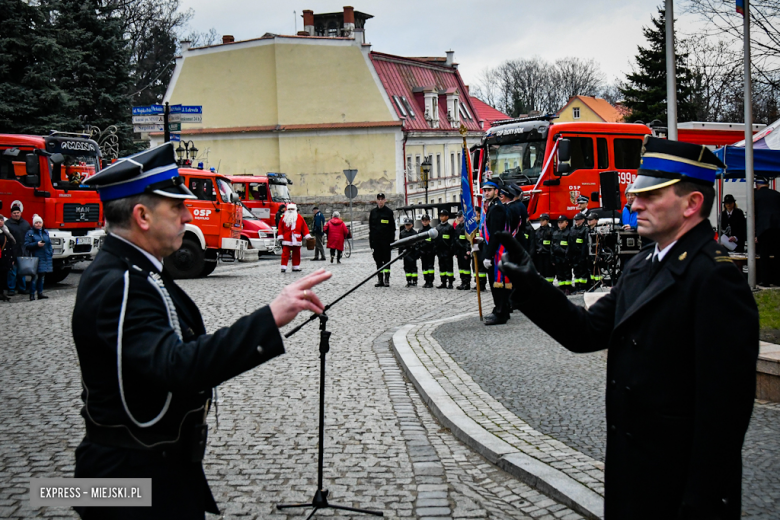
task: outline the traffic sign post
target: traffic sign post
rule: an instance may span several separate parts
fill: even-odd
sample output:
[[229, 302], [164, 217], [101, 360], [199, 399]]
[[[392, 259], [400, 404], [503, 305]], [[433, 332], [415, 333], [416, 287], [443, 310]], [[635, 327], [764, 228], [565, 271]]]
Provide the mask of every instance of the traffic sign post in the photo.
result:
[[134, 133], [163, 132], [165, 142], [182, 140], [177, 134], [181, 132], [181, 123], [202, 124], [202, 106], [196, 105], [171, 105], [167, 102], [163, 105], [155, 105], [132, 107]]
[[348, 182], [348, 184], [345, 189], [345, 196], [349, 199], [350, 203], [350, 233], [352, 233], [353, 223], [353, 205], [352, 200], [357, 196], [358, 192], [358, 188], [352, 184], [359, 170], [355, 169], [347, 169], [342, 171], [343, 172]]

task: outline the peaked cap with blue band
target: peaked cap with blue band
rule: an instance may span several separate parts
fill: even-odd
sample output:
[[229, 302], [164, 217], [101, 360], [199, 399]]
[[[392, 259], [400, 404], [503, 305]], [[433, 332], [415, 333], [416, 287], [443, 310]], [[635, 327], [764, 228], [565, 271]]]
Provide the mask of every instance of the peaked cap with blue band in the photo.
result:
[[119, 160], [85, 181], [85, 184], [96, 187], [99, 193], [101, 201], [105, 202], [145, 193], [180, 199], [194, 199], [198, 198], [184, 185], [184, 179], [179, 176], [173, 144], [169, 142], [162, 145]]
[[726, 166], [705, 146], [646, 136], [643, 145], [641, 161], [636, 180], [628, 193], [639, 193], [662, 188], [684, 180], [699, 184], [712, 186], [718, 169]]

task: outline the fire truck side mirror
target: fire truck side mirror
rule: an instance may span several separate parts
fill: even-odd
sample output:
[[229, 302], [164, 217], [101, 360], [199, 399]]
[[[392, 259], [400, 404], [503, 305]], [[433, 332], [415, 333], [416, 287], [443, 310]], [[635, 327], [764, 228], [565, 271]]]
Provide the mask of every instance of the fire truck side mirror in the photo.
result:
[[40, 172], [39, 157], [34, 154], [28, 154], [25, 156], [25, 160], [26, 174], [29, 176], [37, 176]]
[[567, 139], [558, 139], [557, 156], [557, 162], [556, 173], [560, 174], [569, 173], [571, 166], [570, 162], [571, 160], [571, 142]]
[[236, 193], [231, 193], [230, 196], [230, 202], [233, 203], [239, 203], [240, 201], [240, 196]]

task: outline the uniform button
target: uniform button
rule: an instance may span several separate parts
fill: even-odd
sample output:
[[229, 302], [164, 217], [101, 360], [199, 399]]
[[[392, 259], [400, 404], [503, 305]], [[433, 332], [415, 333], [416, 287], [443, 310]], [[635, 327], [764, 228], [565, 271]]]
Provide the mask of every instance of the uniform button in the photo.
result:
[[631, 439], [632, 438], [632, 434], [630, 432], [626, 432], [625, 434], [628, 439]]
[[729, 502], [727, 498], [723, 498], [722, 501], [722, 502], [724, 505], [728, 505]]
[[610, 385], [614, 387], [615, 385], [616, 387], [616, 382], [614, 379], [610, 381]]
[[633, 338], [632, 343], [635, 347], [637, 344], [637, 343], [636, 339], [634, 339]]
[[632, 389], [628, 386], [626, 386], [625, 389], [626, 392], [630, 392], [631, 390]]
[[613, 432], [617, 430], [616, 426], [614, 424], [609, 426], [611, 432], [612, 430]]

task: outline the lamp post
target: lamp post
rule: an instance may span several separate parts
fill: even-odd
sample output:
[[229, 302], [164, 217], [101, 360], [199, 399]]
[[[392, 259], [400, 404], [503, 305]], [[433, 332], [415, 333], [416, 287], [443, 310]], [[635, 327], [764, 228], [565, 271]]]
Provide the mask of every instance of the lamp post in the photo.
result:
[[428, 204], [428, 193], [429, 175], [431, 171], [431, 159], [429, 155], [420, 165], [421, 173], [421, 180], [424, 184], [425, 192], [425, 203]]
[[176, 153], [178, 157], [178, 165], [181, 166], [187, 165], [187, 163], [192, 164], [196, 157], [199, 150], [196, 147], [193, 141], [180, 141], [179, 145], [176, 149]]

